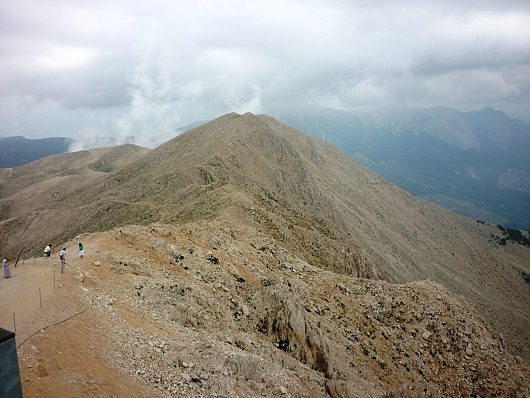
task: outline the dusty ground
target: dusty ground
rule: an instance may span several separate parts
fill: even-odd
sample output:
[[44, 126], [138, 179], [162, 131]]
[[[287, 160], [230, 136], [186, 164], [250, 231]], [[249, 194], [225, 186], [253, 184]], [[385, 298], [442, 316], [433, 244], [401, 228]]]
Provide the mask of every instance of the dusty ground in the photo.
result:
[[323, 142], [306, 136], [266, 116], [228, 114], [174, 139], [151, 151], [132, 146], [92, 150], [46, 158], [19, 168], [0, 170], [0, 251], [3, 256], [16, 257], [23, 249], [28, 257], [51, 242], [55, 247], [81, 233], [105, 231], [120, 225], [162, 223], [180, 225], [185, 223], [224, 217], [262, 230], [296, 257], [322, 269], [359, 277], [403, 283], [429, 279], [468, 299], [495, 330], [503, 334], [512, 352], [530, 361], [528, 304], [530, 300], [530, 290], [522, 275], [530, 269], [524, 259], [530, 257], [530, 248], [525, 248], [505, 259], [505, 249], [497, 244], [502, 237], [497, 226], [467, 219], [413, 197], [372, 173]]
[[[53, 270], [59, 270], [58, 258], [30, 260], [13, 270], [13, 278], [0, 280], [1, 326], [12, 329], [12, 312], [16, 312], [20, 367], [25, 397], [153, 397], [253, 397], [257, 396], [312, 397], [378, 397], [393, 393], [397, 396], [529, 396], [529, 364], [506, 351], [502, 336], [492, 330], [463, 298], [455, 295], [439, 285], [426, 281], [400, 285], [360, 279], [321, 270], [297, 258], [260, 230], [222, 220], [179, 226], [160, 225], [123, 227], [113, 231], [81, 236], [67, 246], [68, 257], [66, 274], [58, 275], [53, 289]], [[84, 242], [87, 254], [81, 261], [75, 254], [78, 239]], [[42, 293], [42, 311], [39, 304], [38, 287]]]
[[[108, 397], [157, 396], [153, 393], [148, 393], [136, 383], [117, 369], [110, 367], [104, 359], [112, 348], [105, 332], [98, 324], [100, 319], [91, 312], [91, 307], [86, 301], [79, 280], [73, 270], [83, 266], [80, 260], [71, 255], [66, 273], [61, 276], [58, 258], [48, 259], [40, 258], [28, 260], [13, 269], [13, 278], [0, 280], [0, 294], [3, 305], [0, 315], [0, 326], [13, 331], [13, 313], [15, 313], [16, 336], [24, 397]], [[40, 306], [39, 287], [41, 291], [42, 310]], [[56, 274], [56, 280], [54, 289], [54, 270]]]

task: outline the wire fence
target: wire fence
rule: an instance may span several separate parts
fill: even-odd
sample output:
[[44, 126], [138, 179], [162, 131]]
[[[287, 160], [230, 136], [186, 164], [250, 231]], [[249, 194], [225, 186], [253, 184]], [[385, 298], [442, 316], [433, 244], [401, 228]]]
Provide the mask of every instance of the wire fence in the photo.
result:
[[[38, 327], [36, 332], [28, 336], [21, 342], [17, 346], [17, 348], [24, 344], [27, 340], [35, 335], [41, 331], [45, 330], [52, 326], [57, 325], [85, 312], [90, 306], [60, 321], [47, 325], [43, 327]], [[45, 305], [43, 305], [43, 287], [39, 286], [37, 289], [36, 300], [38, 300], [38, 307], [42, 312], [45, 308]], [[19, 265], [24, 265], [32, 262], [35, 267], [37, 264], [36, 258], [34, 257], [27, 259], [22, 258], [20, 262], [20, 254], [15, 263], [14, 269]], [[17, 335], [17, 316], [16, 311], [12, 311], [12, 324], [3, 326], [4, 328], [9, 329], [12, 327], [13, 332]], [[50, 270], [53, 274], [53, 284], [49, 287], [53, 287], [53, 290], [55, 290], [57, 285], [56, 281], [57, 277], [57, 269], [52, 269], [54, 270]], [[63, 261], [60, 266], [61, 274], [63, 274], [65, 269], [65, 264]], [[18, 332], [21, 332], [19, 323]], [[26, 294], [29, 292], [23, 292]]]

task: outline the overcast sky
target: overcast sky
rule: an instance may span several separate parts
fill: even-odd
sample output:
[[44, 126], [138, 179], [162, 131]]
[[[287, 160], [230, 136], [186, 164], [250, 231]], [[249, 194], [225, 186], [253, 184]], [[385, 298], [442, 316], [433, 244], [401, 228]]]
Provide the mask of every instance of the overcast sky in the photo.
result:
[[445, 0], [355, 1], [328, 0], [140, 1], [76, 1], [0, 1], [0, 136], [23, 135], [29, 137], [54, 136], [139, 136], [148, 145], [150, 136], [163, 134], [194, 121], [208, 119], [230, 111], [268, 113], [298, 105], [317, 104], [344, 109], [375, 105], [448, 106], [463, 110], [492, 106], [514, 117], [530, 121], [530, 1]]

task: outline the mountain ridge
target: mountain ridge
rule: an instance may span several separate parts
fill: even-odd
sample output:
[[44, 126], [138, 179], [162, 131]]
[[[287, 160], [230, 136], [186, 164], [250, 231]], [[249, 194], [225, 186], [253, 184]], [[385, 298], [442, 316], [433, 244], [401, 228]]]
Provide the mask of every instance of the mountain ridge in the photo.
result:
[[[176, 224], [219, 219], [236, 220], [264, 231], [297, 256], [323, 269], [363, 278], [375, 278], [400, 283], [429, 278], [466, 297], [509, 341], [514, 351], [528, 357], [526, 341], [530, 322], [522, 309], [527, 307], [527, 288], [521, 275], [527, 266], [517, 258], [509, 266], [496, 241], [503, 236], [496, 226], [472, 221], [414, 197], [367, 170], [326, 143], [309, 137], [267, 116], [229, 114], [180, 136], [111, 172], [98, 174], [90, 183], [67, 191], [37, 213], [13, 213], [13, 207], [3, 198], [2, 205], [11, 218], [2, 220], [3, 229], [12, 234], [11, 241], [26, 242], [26, 247], [35, 247], [36, 237], [21, 233], [33, 225], [46, 225], [50, 217], [63, 219], [63, 225], [49, 229], [50, 233], [39, 245], [65, 241], [80, 233], [105, 230], [128, 224], [172, 223]], [[7, 240], [1, 250], [17, 253], [19, 249]], [[9, 192], [10, 181], [3, 181], [0, 193]]]
[[415, 195], [421, 197], [429, 198], [442, 195], [448, 198], [442, 204], [464, 215], [516, 228], [530, 229], [530, 197], [527, 191], [530, 172], [528, 149], [530, 145], [530, 128], [521, 121], [510, 119], [502, 112], [486, 108], [479, 111], [460, 112], [450, 108], [423, 108], [387, 107], [354, 111], [344, 111], [313, 107], [277, 114], [280, 120], [311, 135], [323, 138], [366, 166]]

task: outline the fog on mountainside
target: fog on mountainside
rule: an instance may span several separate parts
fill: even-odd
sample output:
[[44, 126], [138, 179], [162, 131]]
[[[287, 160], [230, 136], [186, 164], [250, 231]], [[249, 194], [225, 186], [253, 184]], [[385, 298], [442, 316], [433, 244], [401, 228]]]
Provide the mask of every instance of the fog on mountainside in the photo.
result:
[[154, 148], [163, 143], [175, 137], [204, 123], [205, 122], [199, 121], [167, 131], [154, 131], [149, 134], [140, 135], [118, 136], [101, 136], [81, 135], [72, 140], [68, 150], [69, 152], [73, 152], [81, 150], [87, 150], [95, 148], [108, 147], [126, 144], [132, 144], [150, 148]]
[[415, 195], [439, 204], [469, 217], [509, 226], [515, 228], [530, 229], [530, 128], [521, 121], [509, 119], [504, 113], [488, 108], [472, 112], [461, 112], [448, 108], [420, 108], [390, 107], [371, 108], [360, 111], [344, 111], [314, 106], [285, 112], [278, 115], [280, 120], [309, 134], [320, 138], [342, 150], [355, 159]]
[[98, 148], [106, 148], [129, 144], [152, 148], [157, 146], [169, 139], [181, 134], [204, 123], [205, 122], [195, 122], [169, 131], [153, 134], [147, 137], [127, 136], [118, 137], [112, 136], [94, 136], [84, 135], [74, 138], [58, 137], [35, 139], [31, 139], [17, 136], [13, 137], [0, 137], [0, 168], [17, 167], [48, 156], [69, 152], [83, 151]]
[[[521, 121], [509, 119], [504, 113], [490, 108], [469, 112], [460, 112], [450, 108], [375, 107], [357, 111], [345, 111], [315, 106], [290, 110], [277, 114], [280, 120], [309, 134], [323, 139], [381, 175], [413, 194], [472, 218], [520, 229], [530, 229], [530, 128]], [[197, 122], [170, 131], [157, 133], [146, 137], [79, 137], [75, 139], [57, 138], [66, 142], [47, 152], [42, 150], [44, 140], [25, 140], [20, 137], [3, 138], [0, 161], [0, 167], [20, 165], [50, 154], [131, 143], [152, 148], [173, 137], [200, 125], [205, 122]]]

